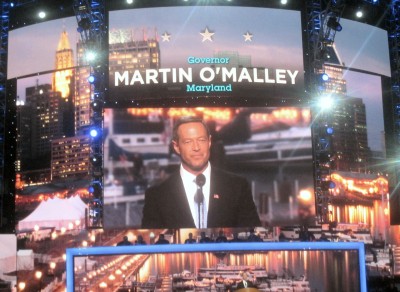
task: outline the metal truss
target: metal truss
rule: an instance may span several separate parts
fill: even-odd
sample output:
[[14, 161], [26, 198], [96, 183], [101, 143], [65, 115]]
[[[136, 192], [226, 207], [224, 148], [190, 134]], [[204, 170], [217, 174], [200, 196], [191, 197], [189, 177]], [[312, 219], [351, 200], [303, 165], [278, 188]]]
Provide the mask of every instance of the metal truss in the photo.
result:
[[318, 77], [323, 70], [324, 56], [324, 51], [327, 45], [331, 45], [334, 41], [335, 31], [328, 27], [327, 24], [329, 17], [340, 17], [340, 13], [330, 11], [331, 4], [322, 11], [321, 0], [309, 0], [306, 4], [306, 27], [307, 57], [305, 66], [306, 68], [306, 90], [311, 103], [311, 108], [313, 120], [312, 125], [313, 161], [315, 194], [316, 220], [320, 223], [329, 223], [329, 212], [328, 208], [330, 201], [329, 185], [330, 179], [332, 157], [331, 140], [330, 134], [326, 131], [329, 124], [329, 115], [319, 112], [317, 102], [317, 98], [322, 94], [324, 89], [319, 86]]
[[3, 1], [0, 5], [0, 11], [1, 15], [0, 22], [1, 29], [0, 34], [1, 41], [0, 46], [0, 230], [2, 226], [3, 228], [5, 218], [4, 217], [4, 198], [5, 194], [4, 177], [4, 154], [5, 128], [6, 106], [6, 90], [7, 68], [7, 57], [8, 37], [9, 17], [9, 13], [10, 5], [7, 1]]
[[400, 0], [392, 0], [390, 7], [390, 12], [387, 18], [387, 28], [389, 39], [389, 43], [391, 66], [391, 73], [393, 109], [393, 133], [394, 137], [393, 146], [394, 150], [392, 154], [394, 161], [393, 165], [394, 167], [394, 177], [393, 185], [395, 186], [394, 191], [395, 196], [399, 196], [400, 184], [400, 113]]
[[108, 52], [107, 26], [104, 0], [75, 0], [73, 6], [81, 38], [81, 44], [86, 54], [90, 52], [95, 53], [96, 57], [92, 60], [88, 61], [90, 67], [90, 71], [94, 78], [94, 82], [91, 85], [91, 127], [99, 133], [96, 137], [92, 137], [90, 151], [91, 171], [92, 181], [89, 189], [91, 196], [91, 200], [89, 203], [89, 210], [87, 224], [87, 228], [102, 228], [103, 224], [102, 220], [104, 207], [103, 200], [103, 166], [102, 162], [103, 154], [103, 114], [104, 96], [107, 89], [108, 63], [108, 55], [104, 52]]

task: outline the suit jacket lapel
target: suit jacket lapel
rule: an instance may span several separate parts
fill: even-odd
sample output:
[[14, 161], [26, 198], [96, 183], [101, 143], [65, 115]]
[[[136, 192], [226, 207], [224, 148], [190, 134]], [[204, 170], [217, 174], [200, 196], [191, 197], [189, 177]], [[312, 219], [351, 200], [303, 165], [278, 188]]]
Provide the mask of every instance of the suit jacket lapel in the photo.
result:
[[217, 204], [219, 199], [218, 196], [219, 196], [218, 189], [218, 172], [216, 172], [212, 167], [211, 169], [210, 182], [210, 186], [209, 203], [207, 220], [209, 226], [213, 226], [215, 219], [216, 221], [216, 217], [218, 214], [218, 209]]
[[[170, 180], [172, 184], [170, 189], [171, 197], [170, 195], [171, 200], [168, 201], [169, 208], [166, 208], [169, 213], [169, 215], [177, 219], [176, 225], [186, 227], [186, 228], [191, 227], [195, 227], [194, 221], [191, 213], [189, 204], [186, 195], [184, 187], [179, 171], [172, 175]], [[170, 214], [171, 210], [173, 210], [174, 214]]]

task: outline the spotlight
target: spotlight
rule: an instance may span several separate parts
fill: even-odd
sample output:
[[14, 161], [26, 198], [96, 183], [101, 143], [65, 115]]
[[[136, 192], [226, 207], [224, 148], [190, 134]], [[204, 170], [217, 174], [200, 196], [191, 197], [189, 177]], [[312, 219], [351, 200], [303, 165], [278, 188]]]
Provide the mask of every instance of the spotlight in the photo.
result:
[[336, 31], [341, 31], [342, 29], [342, 27], [338, 21], [337, 17], [335, 17], [331, 16], [328, 20], [327, 22], [327, 26], [332, 29]]
[[332, 135], [334, 133], [334, 129], [332, 127], [328, 127], [326, 128], [326, 132], [328, 135]]
[[285, 5], [289, 2], [286, 0], [281, 0], [281, 2], [280, 0], [281, 4]]
[[329, 109], [333, 106], [334, 102], [331, 96], [329, 95], [324, 95], [319, 98], [318, 103], [319, 107], [323, 110], [325, 109]]
[[321, 183], [321, 189], [323, 190], [327, 190], [332, 189], [336, 187], [336, 184], [332, 181], [324, 181], [322, 182]]
[[88, 80], [89, 83], [92, 84], [94, 83], [96, 79], [94, 75], [90, 75], [87, 80]]
[[132, 4], [133, 2], [133, 0], [127, 0], [127, 2], [126, 0], [127, 4]]
[[323, 73], [319, 75], [320, 81], [325, 82], [327, 82], [329, 79], [329, 75], [327, 73]]
[[356, 17], [359, 18], [360, 18], [364, 15], [363, 14], [362, 10], [358, 10], [356, 13]]
[[93, 109], [97, 109], [100, 108], [100, 103], [97, 101], [93, 101], [92, 100], [91, 105]]
[[86, 54], [86, 60], [90, 62], [95, 60], [96, 58], [96, 53], [92, 51], [88, 51]]
[[396, 104], [395, 107], [395, 113], [398, 115], [400, 115], [400, 104]]
[[88, 189], [89, 193], [94, 195], [95, 197], [99, 197], [101, 194], [102, 190], [102, 186], [100, 181], [93, 181], [89, 187]]
[[91, 156], [91, 161], [93, 165], [93, 166], [97, 166], [98, 167], [102, 165], [102, 160], [101, 156], [96, 156], [95, 154], [92, 158]]
[[99, 135], [99, 131], [96, 129], [91, 129], [90, 132], [90, 136], [94, 138], [95, 138]]
[[38, 13], [38, 17], [42, 19], [44, 19], [46, 17], [46, 13], [43, 11], [41, 11]]

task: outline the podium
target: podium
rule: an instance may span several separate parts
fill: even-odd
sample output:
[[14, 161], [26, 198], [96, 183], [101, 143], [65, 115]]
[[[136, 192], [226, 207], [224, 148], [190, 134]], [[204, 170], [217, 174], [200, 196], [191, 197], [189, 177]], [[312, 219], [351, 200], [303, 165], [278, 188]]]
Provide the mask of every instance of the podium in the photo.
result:
[[256, 288], [242, 288], [234, 291], [238, 292], [258, 292], [260, 291]]

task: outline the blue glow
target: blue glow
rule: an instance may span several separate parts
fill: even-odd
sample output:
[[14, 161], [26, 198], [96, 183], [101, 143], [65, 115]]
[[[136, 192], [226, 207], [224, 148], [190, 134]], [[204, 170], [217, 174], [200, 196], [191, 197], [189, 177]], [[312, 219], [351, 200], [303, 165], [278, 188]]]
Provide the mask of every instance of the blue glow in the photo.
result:
[[332, 127], [328, 127], [326, 128], [326, 132], [328, 135], [332, 135], [334, 133], [334, 129]]
[[91, 84], [93, 84], [95, 81], [95, 77], [92, 75], [91, 74], [88, 78], [88, 82]]
[[93, 129], [91, 130], [90, 131], [90, 136], [94, 138], [98, 136], [99, 133], [97, 129]]

